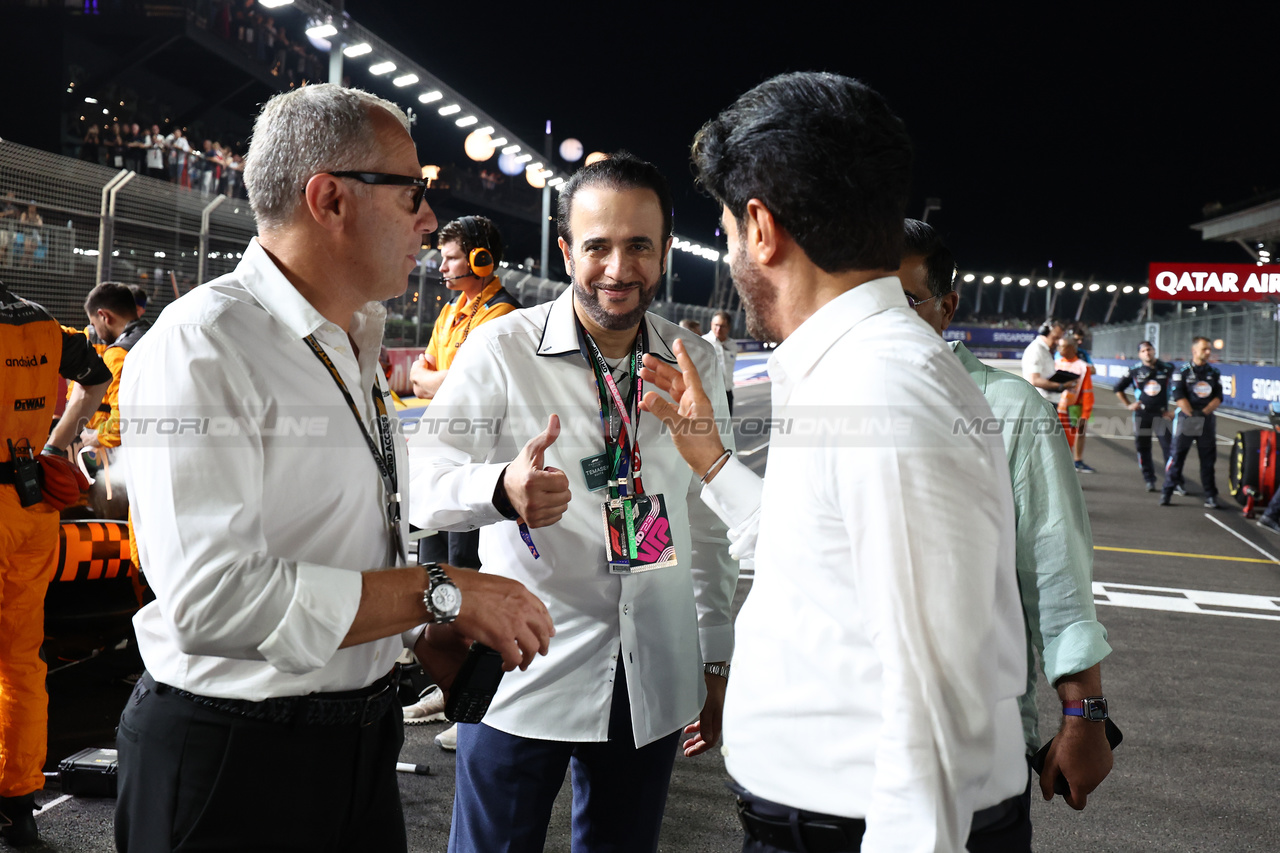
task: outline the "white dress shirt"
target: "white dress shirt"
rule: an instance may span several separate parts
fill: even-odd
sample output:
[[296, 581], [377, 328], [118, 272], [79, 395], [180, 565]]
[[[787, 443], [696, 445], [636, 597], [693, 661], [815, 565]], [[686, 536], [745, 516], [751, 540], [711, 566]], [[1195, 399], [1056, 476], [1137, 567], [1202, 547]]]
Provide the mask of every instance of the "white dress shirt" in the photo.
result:
[[1008, 466], [999, 435], [967, 432], [956, 425], [991, 416], [984, 398], [944, 342], [908, 308], [897, 278], [883, 278], [860, 285], [825, 305], [790, 335], [769, 360], [775, 426], [764, 481], [733, 459], [702, 493], [729, 526], [735, 556], [755, 556], [756, 577], [737, 621], [738, 642], [727, 696], [724, 725], [727, 770], [756, 796], [806, 810], [868, 820], [863, 851], [963, 851], [973, 812], [1024, 790], [1027, 776], [1016, 698], [1025, 688], [1025, 639], [1014, 569], [1014, 522]]
[[701, 336], [711, 344], [723, 366], [723, 380], [727, 391], [732, 392], [734, 388], [734, 374], [736, 359], [739, 349], [738, 344], [731, 337], [721, 342], [713, 331]]
[[[354, 417], [331, 376], [302, 339], [313, 333], [335, 364], [361, 412], [367, 431], [378, 441], [370, 390], [388, 393], [377, 362], [386, 312], [375, 302], [356, 313], [349, 335], [322, 317], [285, 278], [255, 239], [235, 271], [192, 291], [166, 308], [130, 355], [120, 388], [123, 443], [130, 455], [129, 489], [142, 567], [157, 598], [138, 613], [134, 621], [142, 658], [154, 679], [197, 694], [250, 700], [361, 688], [387, 673], [404, 645], [400, 636], [338, 650], [361, 602], [361, 571], [389, 565], [391, 551], [382, 480]], [[402, 436], [395, 442], [401, 494], [407, 494], [407, 460]]]
[[[547, 656], [537, 658], [526, 671], [506, 673], [484, 723], [509, 734], [536, 739], [589, 742], [607, 741], [613, 679], [620, 649], [626, 672], [636, 746], [667, 736], [699, 715], [706, 692], [701, 662], [727, 660], [734, 650], [731, 608], [738, 568], [728, 557], [725, 527], [697, 496], [700, 487], [655, 416], [642, 412], [638, 428], [644, 493], [665, 496], [678, 565], [625, 576], [608, 573], [601, 507], [607, 491], [589, 492], [580, 460], [605, 451], [593, 372], [581, 353], [570, 288], [558, 300], [504, 316], [473, 329], [409, 445], [414, 497], [409, 518], [423, 529], [467, 530], [482, 526], [479, 553], [484, 570], [520, 580], [545, 603], [557, 629]], [[541, 557], [534, 559], [519, 534], [517, 523], [503, 519], [491, 502], [498, 476], [528, 441], [543, 431], [551, 414], [559, 414], [563, 433], [545, 453], [545, 465], [567, 473], [572, 497], [565, 516], [554, 525], [530, 531]], [[715, 378], [708, 389], [722, 423], [728, 423], [724, 397], [712, 349], [692, 334], [652, 314], [647, 315], [649, 352], [674, 364], [670, 343], [679, 336], [699, 369]]]
[[[1030, 382], [1033, 373], [1039, 374], [1044, 380], [1052, 377], [1056, 371], [1055, 361], [1052, 351], [1042, 338], [1038, 336], [1025, 348], [1021, 361], [1021, 367], [1023, 378]], [[1059, 393], [1042, 388], [1036, 387], [1040, 395], [1056, 404], [1059, 398]]]

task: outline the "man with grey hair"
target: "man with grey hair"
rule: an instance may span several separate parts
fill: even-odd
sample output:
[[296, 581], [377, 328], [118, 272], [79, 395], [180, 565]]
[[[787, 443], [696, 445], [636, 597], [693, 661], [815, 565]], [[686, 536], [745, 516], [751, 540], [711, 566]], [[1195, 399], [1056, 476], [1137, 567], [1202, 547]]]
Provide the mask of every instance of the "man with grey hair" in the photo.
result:
[[[400, 506], [408, 498], [406, 448], [387, 415], [388, 388], [377, 364], [386, 311], [378, 302], [404, 293], [424, 236], [435, 229], [406, 116], [394, 105], [357, 90], [318, 84], [275, 96], [256, 121], [245, 177], [260, 230], [235, 270], [173, 303], [135, 350], [119, 396], [130, 452], [137, 456], [129, 476], [139, 553], [157, 598], [134, 618], [145, 668], [120, 721], [116, 840], [119, 850], [224, 849], [406, 850], [395, 765], [403, 737], [392, 666], [406, 644], [447, 690], [471, 638], [499, 650], [508, 669], [526, 666], [547, 647], [553, 628], [545, 607], [516, 581], [438, 566], [406, 567]], [[142, 426], [181, 418], [193, 426], [180, 432]], [[281, 819], [301, 813], [325, 815], [315, 822]]]

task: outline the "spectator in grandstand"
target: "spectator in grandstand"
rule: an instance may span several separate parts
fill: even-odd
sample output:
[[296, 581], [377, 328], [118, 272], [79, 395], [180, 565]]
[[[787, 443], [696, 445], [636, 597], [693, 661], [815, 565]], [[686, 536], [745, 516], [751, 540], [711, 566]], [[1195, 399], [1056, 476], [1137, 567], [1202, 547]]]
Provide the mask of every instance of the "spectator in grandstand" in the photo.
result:
[[[643, 376], [679, 399], [678, 410], [655, 393], [645, 394], [644, 406], [663, 419], [695, 477], [707, 483], [701, 495], [730, 527], [736, 557], [755, 557], [755, 585], [736, 622], [739, 640], [725, 713], [726, 761], [747, 838], [743, 851], [896, 849], [959, 851], [964, 847], [976, 809], [1024, 794], [1028, 780], [1017, 698], [1025, 690], [1027, 657], [1014, 562], [1014, 514], [1009, 469], [998, 435], [956, 429], [956, 423], [992, 412], [947, 345], [909, 310], [896, 274], [903, 252], [903, 215], [910, 182], [910, 145], [903, 127], [878, 94], [848, 77], [812, 73], [783, 75], [760, 84], [699, 131], [692, 148], [699, 183], [721, 204], [733, 279], [746, 311], [748, 334], [780, 343], [770, 361], [775, 417], [813, 425], [815, 436], [832, 424], [906, 418], [911, 441], [774, 439], [764, 482], [718, 444], [713, 411], [693, 363], [677, 348], [682, 375], [646, 356]], [[966, 487], [957, 501], [934, 486], [940, 470]], [[851, 364], [871, 381], [849, 381]]]
[[1053, 353], [1064, 332], [1064, 324], [1060, 321], [1050, 318], [1039, 328], [1037, 336], [1025, 349], [1021, 361], [1022, 377], [1036, 387], [1041, 395], [1054, 404], [1058, 403], [1060, 393], [1066, 388], [1065, 384], [1052, 381], [1055, 370]]
[[169, 153], [169, 178], [171, 182], [190, 187], [190, 179], [187, 169], [188, 154], [190, 150], [190, 144], [180, 127], [175, 127], [172, 132], [164, 140]]
[[122, 131], [121, 138], [123, 149], [123, 167], [131, 171], [142, 173], [142, 164], [145, 134], [141, 130], [139, 124], [135, 122], [125, 125]]
[[8, 191], [0, 202], [0, 265], [8, 266], [10, 262], [10, 250], [15, 241], [15, 235], [18, 231], [18, 221], [22, 215], [13, 191]]
[[107, 154], [107, 165], [117, 169], [124, 168], [124, 153], [122, 133], [119, 122], [113, 122], [103, 135], [103, 144], [106, 148]]
[[730, 338], [732, 319], [726, 311], [719, 311], [713, 317], [710, 331], [702, 337], [712, 344], [723, 370], [723, 377], [727, 395], [729, 411], [732, 415], [734, 399], [734, 372], [739, 348], [736, 342]]
[[80, 152], [80, 159], [90, 163], [99, 164], [101, 142], [100, 137], [99, 125], [96, 123], [90, 125], [82, 141]]
[[[681, 727], [696, 716], [703, 728], [683, 744], [687, 756], [715, 747], [733, 637], [731, 606], [737, 571], [727, 553], [726, 529], [699, 500], [698, 475], [691, 475], [659, 422], [637, 410], [639, 354], [648, 350], [673, 359], [669, 342], [683, 340], [704, 371], [716, 368], [710, 346], [647, 310], [659, 288], [671, 237], [671, 194], [656, 167], [621, 152], [577, 171], [559, 192], [559, 245], [574, 283], [557, 299], [474, 329], [423, 420], [470, 421], [470, 432], [420, 430], [411, 443], [414, 496], [409, 517], [426, 530], [483, 528], [485, 571], [522, 579], [565, 627], [545, 662], [504, 679], [482, 723], [460, 725], [451, 851], [542, 850], [553, 802], [570, 768], [574, 793], [573, 850], [655, 851]], [[650, 506], [634, 523], [651, 531], [644, 547], [628, 547], [628, 513]], [[727, 416], [722, 397], [715, 414]]]
[[35, 202], [31, 201], [28, 205], [26, 210], [19, 216], [19, 233], [23, 239], [23, 255], [22, 264], [30, 267], [36, 257], [37, 249], [43, 244], [43, 220], [38, 211]]
[[1205, 508], [1223, 508], [1218, 501], [1215, 474], [1216, 448], [1216, 421], [1214, 413], [1224, 400], [1220, 371], [1209, 363], [1211, 344], [1208, 338], [1197, 336], [1192, 341], [1192, 361], [1173, 373], [1169, 387], [1170, 400], [1177, 406], [1173, 421], [1172, 455], [1167, 459], [1160, 506], [1169, 506], [1175, 489], [1183, 482], [1183, 467], [1192, 445], [1197, 447], [1200, 463], [1200, 472]]
[[1058, 404], [1058, 411], [1068, 443], [1072, 449], [1075, 470], [1079, 473], [1095, 473], [1095, 469], [1082, 460], [1086, 436], [1086, 427], [1094, 405], [1094, 395], [1092, 381], [1093, 367], [1079, 357], [1078, 344], [1074, 334], [1065, 334], [1058, 343], [1059, 357], [1055, 364], [1055, 369], [1075, 373], [1081, 377], [1078, 381], [1069, 383], [1062, 392]]
[[[1012, 374], [983, 364], [958, 340], [948, 343], [983, 394], [1000, 424], [1013, 487], [1016, 539], [1015, 557], [1027, 636], [1036, 649], [1045, 675], [1066, 708], [1085, 698], [1101, 696], [1100, 662], [1111, 652], [1104, 627], [1097, 621], [1092, 592], [1092, 541], [1088, 514], [1068, 449], [1059, 440], [1047, 440], [1057, 429], [1057, 413], [1029, 384]], [[915, 219], [905, 220], [906, 254], [898, 273], [908, 300], [920, 317], [941, 335], [949, 327], [958, 299], [953, 286], [956, 267], [952, 255], [932, 227]], [[1043, 793], [1051, 798], [1056, 774], [1068, 779], [1073, 791], [1065, 798], [1073, 808], [1084, 808], [1088, 794], [1107, 776], [1113, 762], [1103, 726], [1079, 716], [1064, 716], [1039, 784]], [[1030, 850], [1029, 787], [1018, 806], [1016, 822], [1002, 821], [1000, 808], [978, 814], [968, 845], [970, 852]], [[1027, 690], [1019, 700], [1028, 759], [1040, 749], [1035, 674], [1030, 657]]]
[[[134, 618], [146, 671], [121, 716], [116, 836], [119, 850], [171, 850], [174, 843], [205, 849], [407, 850], [395, 768], [403, 736], [392, 666], [406, 643], [446, 687], [464, 658], [469, 637], [500, 651], [507, 667], [526, 665], [548, 645], [552, 627], [543, 605], [513, 580], [441, 567], [405, 567], [398, 499], [410, 499], [405, 444], [388, 423], [383, 400], [389, 393], [377, 363], [386, 300], [403, 293], [424, 234], [435, 229], [406, 115], [393, 104], [356, 90], [321, 84], [277, 95], [265, 105], [255, 124], [247, 176], [259, 231], [235, 271], [175, 302], [134, 350], [119, 392], [123, 416], [211, 416], [242, 424], [232, 439], [153, 432], [130, 443], [130, 484], [141, 559], [157, 598]], [[266, 429], [310, 412], [335, 410], [327, 415], [322, 465], [316, 465], [316, 443], [273, 439]], [[294, 810], [339, 818], [303, 822], [280, 819]]]
[[153, 124], [150, 131], [144, 138], [146, 174], [150, 177], [160, 180], [167, 180], [167, 174], [165, 164], [165, 139], [158, 125]]
[[[1174, 371], [1174, 365], [1158, 360], [1154, 346], [1150, 341], [1142, 341], [1139, 346], [1140, 363], [1130, 368], [1114, 387], [1114, 392], [1124, 406], [1133, 413], [1133, 434], [1140, 469], [1148, 492], [1155, 492], [1156, 481], [1152, 458], [1152, 435], [1157, 436], [1162, 452], [1162, 457], [1167, 466], [1171, 454], [1170, 447], [1169, 422], [1173, 415], [1168, 406], [1168, 387]], [[1136, 398], [1131, 402], [1126, 392], [1132, 386]]]
[[[0, 365], [0, 589], [3, 593], [0, 629], [0, 835], [9, 845], [24, 846], [38, 842], [35, 793], [43, 789], [48, 727], [46, 669], [40, 650], [44, 635], [44, 600], [49, 581], [58, 569], [59, 541], [58, 510], [78, 500], [83, 481], [67, 459], [69, 446], [82, 420], [96, 409], [111, 375], [78, 332], [61, 326], [42, 307], [16, 296], [0, 282], [0, 349], [9, 356]], [[84, 383], [68, 405], [58, 426], [51, 433], [59, 376]]]

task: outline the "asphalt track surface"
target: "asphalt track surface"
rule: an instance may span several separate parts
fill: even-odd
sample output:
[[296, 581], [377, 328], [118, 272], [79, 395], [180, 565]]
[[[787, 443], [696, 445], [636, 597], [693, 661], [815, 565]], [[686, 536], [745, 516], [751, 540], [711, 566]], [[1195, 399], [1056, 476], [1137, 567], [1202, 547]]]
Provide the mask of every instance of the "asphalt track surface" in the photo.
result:
[[[1266, 689], [1280, 655], [1280, 539], [1243, 518], [1233, 501], [1227, 510], [1205, 510], [1199, 497], [1175, 497], [1174, 507], [1160, 508], [1143, 487], [1126, 427], [1127, 416], [1110, 393], [1098, 387], [1097, 434], [1089, 436], [1084, 457], [1098, 472], [1081, 476], [1093, 527], [1095, 598], [1115, 652], [1103, 663], [1104, 684], [1114, 718], [1126, 734], [1112, 773], [1079, 813], [1057, 798], [1048, 803], [1033, 795], [1036, 851], [1267, 851], [1280, 849], [1280, 826], [1271, 785], [1280, 762], [1280, 719]], [[129, 690], [119, 679], [138, 667], [128, 651], [116, 651], [50, 676], [52, 716], [49, 766], [84, 745], [112, 745], [113, 727]], [[715, 751], [692, 760], [677, 755], [660, 845], [662, 851], [737, 851], [742, 845], [721, 757]], [[433, 745], [433, 737], [447, 726], [441, 723], [407, 728], [402, 761], [429, 765], [432, 775], [399, 777], [411, 851], [445, 850], [454, 785], [454, 757]], [[39, 797], [46, 810], [38, 817], [45, 845], [31, 850], [111, 851], [113, 800], [63, 797], [55, 778]], [[569, 850], [570, 793], [566, 783], [555, 807], [546, 850]], [[764, 417], [768, 406], [768, 384], [738, 387], [736, 414]], [[1235, 430], [1255, 426], [1219, 416], [1219, 492], [1226, 494], [1226, 452]], [[762, 438], [744, 437], [738, 445], [748, 464], [762, 473], [767, 456]], [[1057, 711], [1041, 679], [1042, 731], [1055, 731]], [[752, 584], [744, 570], [734, 605], [740, 606]], [[1200, 493], [1194, 461], [1186, 472], [1193, 494]], [[281, 820], [312, 818], [281, 814]]]

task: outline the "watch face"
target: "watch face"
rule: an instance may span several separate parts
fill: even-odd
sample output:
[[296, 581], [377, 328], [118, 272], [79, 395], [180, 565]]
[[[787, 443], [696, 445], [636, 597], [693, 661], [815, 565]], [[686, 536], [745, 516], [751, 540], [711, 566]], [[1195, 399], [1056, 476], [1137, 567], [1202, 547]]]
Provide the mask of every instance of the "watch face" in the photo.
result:
[[460, 606], [460, 594], [456, 586], [449, 584], [440, 584], [431, 593], [431, 599], [435, 610], [443, 614], [455, 614]]
[[1109, 715], [1107, 701], [1105, 698], [1090, 698], [1083, 701], [1083, 709], [1085, 718], [1094, 721], [1101, 721], [1107, 719]]

